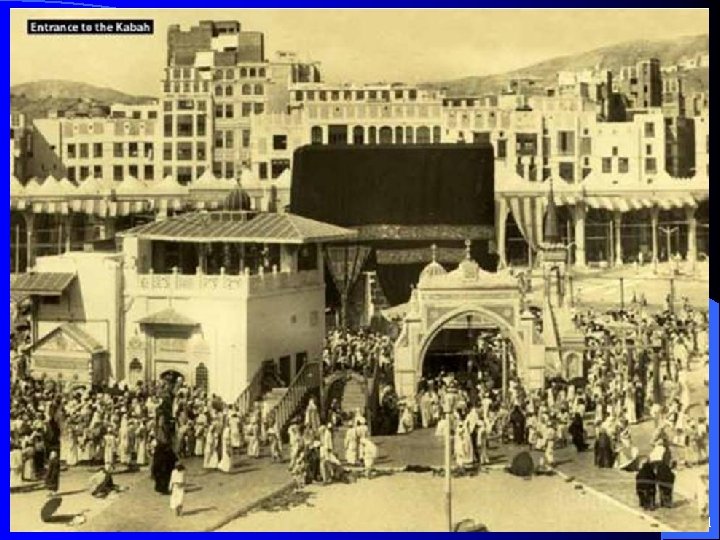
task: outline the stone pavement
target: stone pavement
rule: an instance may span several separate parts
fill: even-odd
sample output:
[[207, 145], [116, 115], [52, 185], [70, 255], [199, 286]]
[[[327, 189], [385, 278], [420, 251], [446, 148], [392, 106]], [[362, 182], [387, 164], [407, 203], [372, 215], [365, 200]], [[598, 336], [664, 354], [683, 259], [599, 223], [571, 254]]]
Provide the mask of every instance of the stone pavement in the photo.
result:
[[[200, 458], [185, 459], [187, 486], [184, 504], [184, 516], [176, 517], [169, 507], [169, 497], [157, 494], [147, 468], [138, 472], [115, 475], [116, 484], [128, 490], [110, 496], [105, 500], [94, 499], [87, 491], [87, 482], [94, 469], [81, 468], [70, 470], [61, 476], [62, 503], [55, 516], [58, 520], [54, 523], [43, 523], [40, 517], [40, 509], [47, 499], [46, 491], [41, 490], [30, 493], [12, 494], [11, 499], [11, 531], [112, 531], [127, 532], [180, 531], [195, 532], [215, 529], [263, 499], [287, 488], [291, 480], [286, 463], [271, 463], [268, 458], [252, 460], [244, 455], [231, 473], [203, 470]], [[66, 518], [79, 513], [85, 514], [86, 522], [78, 526], [68, 526]]]

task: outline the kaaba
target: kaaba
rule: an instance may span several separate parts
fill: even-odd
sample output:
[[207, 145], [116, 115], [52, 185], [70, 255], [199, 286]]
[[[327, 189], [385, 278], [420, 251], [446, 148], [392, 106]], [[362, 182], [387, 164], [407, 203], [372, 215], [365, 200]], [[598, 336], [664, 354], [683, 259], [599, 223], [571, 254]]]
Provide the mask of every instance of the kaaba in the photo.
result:
[[344, 267], [344, 281], [350, 285], [361, 271], [375, 270], [384, 294], [392, 306], [405, 302], [422, 269], [431, 259], [431, 245], [435, 244], [437, 261], [450, 270], [465, 256], [465, 240], [472, 240], [472, 256], [485, 270], [496, 271], [497, 258], [489, 248], [494, 237], [494, 156], [491, 144], [433, 144], [426, 145], [327, 146], [311, 145], [296, 149], [294, 156], [290, 211], [302, 216], [358, 230], [358, 236], [352, 245], [330, 246], [327, 259], [336, 285]]

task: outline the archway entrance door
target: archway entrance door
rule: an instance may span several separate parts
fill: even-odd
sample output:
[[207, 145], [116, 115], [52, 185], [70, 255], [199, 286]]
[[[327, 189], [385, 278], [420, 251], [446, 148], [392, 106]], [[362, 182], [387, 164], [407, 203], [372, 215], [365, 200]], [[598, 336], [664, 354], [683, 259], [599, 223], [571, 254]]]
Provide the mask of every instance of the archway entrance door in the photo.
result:
[[481, 381], [490, 388], [499, 388], [506, 389], [508, 378], [516, 375], [515, 352], [512, 342], [503, 335], [498, 326], [473, 323], [472, 317], [464, 316], [449, 322], [435, 334], [428, 346], [422, 362], [422, 380], [427, 381], [440, 378], [454, 378], [464, 387], [469, 381], [474, 387]]

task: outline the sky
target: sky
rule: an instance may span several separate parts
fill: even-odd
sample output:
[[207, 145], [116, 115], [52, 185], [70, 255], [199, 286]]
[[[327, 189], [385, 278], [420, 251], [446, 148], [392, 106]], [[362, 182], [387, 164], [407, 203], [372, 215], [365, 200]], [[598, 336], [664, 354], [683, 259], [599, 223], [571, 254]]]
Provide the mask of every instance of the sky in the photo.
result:
[[[272, 58], [275, 51], [296, 51], [302, 58], [320, 61], [324, 78], [329, 81], [364, 82], [411, 82], [446, 80], [467, 76], [500, 73], [558, 56], [578, 53], [621, 42], [639, 39], [653, 40], [709, 33], [709, 10], [678, 9], [536, 10], [497, 10], [481, 9], [451, 10], [288, 10], [224, 10], [12, 9], [11, 14], [10, 57], [10, 84], [46, 79], [65, 79], [109, 87], [133, 94], [155, 95], [160, 93], [160, 80], [166, 52], [165, 41], [168, 24], [180, 24], [184, 29], [208, 19], [239, 20], [243, 29], [265, 32], [266, 57]], [[155, 20], [155, 34], [151, 36], [42, 36], [26, 34], [26, 20], [43, 18], [151, 18]]]

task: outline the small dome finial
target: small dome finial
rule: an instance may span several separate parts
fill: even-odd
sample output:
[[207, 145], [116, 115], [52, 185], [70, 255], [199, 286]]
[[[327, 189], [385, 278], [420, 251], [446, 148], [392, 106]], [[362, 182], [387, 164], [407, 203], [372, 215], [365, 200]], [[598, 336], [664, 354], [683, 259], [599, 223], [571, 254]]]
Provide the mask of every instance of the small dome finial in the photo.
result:
[[466, 239], [464, 243], [465, 243], [465, 251], [466, 259], [469, 260], [471, 259], [471, 243], [470, 239]]
[[431, 248], [431, 252], [432, 262], [437, 262], [437, 246], [436, 244], [432, 244]]

